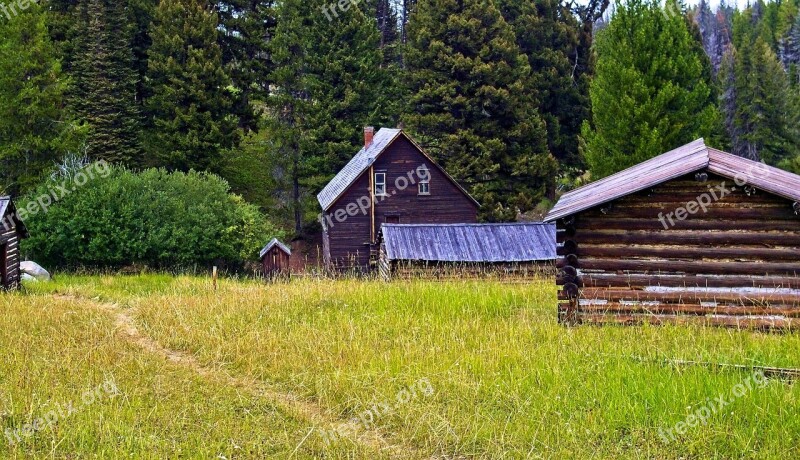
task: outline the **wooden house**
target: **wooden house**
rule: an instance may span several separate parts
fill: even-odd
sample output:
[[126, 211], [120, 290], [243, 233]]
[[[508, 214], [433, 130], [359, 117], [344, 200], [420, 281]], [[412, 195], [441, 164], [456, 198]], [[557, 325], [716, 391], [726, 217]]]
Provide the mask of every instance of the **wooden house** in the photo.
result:
[[274, 278], [280, 276], [287, 276], [290, 272], [290, 265], [291, 249], [277, 239], [273, 238], [260, 252], [260, 259], [263, 271], [265, 277], [270, 278]]
[[532, 277], [552, 270], [556, 258], [555, 225], [539, 223], [512, 223], [504, 224], [384, 224], [381, 229], [379, 270], [384, 279], [399, 278], [436, 277], [496, 276], [519, 278]]
[[382, 224], [440, 224], [477, 222], [478, 203], [401, 129], [380, 129], [376, 134], [370, 126], [365, 131], [365, 145], [317, 196], [322, 209], [320, 219], [323, 229], [323, 258], [327, 267], [366, 271], [377, 261], [378, 251], [377, 239]]
[[800, 176], [710, 148], [701, 139], [623, 171], [565, 194], [545, 219], [557, 224], [559, 283], [561, 287], [559, 310], [560, 319], [568, 323], [698, 323], [739, 327], [778, 328], [797, 326], [800, 313]]
[[20, 282], [20, 240], [28, 237], [28, 233], [24, 223], [20, 220], [13, 202], [9, 197], [0, 197], [0, 241], [0, 286], [3, 289], [13, 289], [18, 287]]

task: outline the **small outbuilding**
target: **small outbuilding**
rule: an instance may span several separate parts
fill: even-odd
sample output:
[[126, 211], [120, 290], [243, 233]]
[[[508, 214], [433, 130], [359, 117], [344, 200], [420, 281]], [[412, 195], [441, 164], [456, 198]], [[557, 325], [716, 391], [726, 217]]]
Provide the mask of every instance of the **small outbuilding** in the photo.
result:
[[290, 263], [291, 249], [276, 238], [274, 238], [260, 251], [260, 259], [265, 278], [273, 278], [290, 274]]
[[708, 147], [701, 139], [565, 194], [547, 216], [546, 221], [557, 223], [558, 254], [559, 318], [566, 323], [695, 323], [736, 327], [787, 328], [800, 325], [800, 206], [800, 176]]
[[555, 225], [539, 223], [511, 223], [507, 224], [384, 224], [381, 229], [379, 271], [385, 280], [393, 278], [485, 276], [489, 275], [520, 278], [531, 277], [553, 269], [556, 257], [555, 238]]
[[20, 240], [29, 237], [28, 232], [23, 222], [20, 220], [13, 202], [9, 197], [0, 197], [0, 287], [5, 290], [18, 288], [20, 281]]

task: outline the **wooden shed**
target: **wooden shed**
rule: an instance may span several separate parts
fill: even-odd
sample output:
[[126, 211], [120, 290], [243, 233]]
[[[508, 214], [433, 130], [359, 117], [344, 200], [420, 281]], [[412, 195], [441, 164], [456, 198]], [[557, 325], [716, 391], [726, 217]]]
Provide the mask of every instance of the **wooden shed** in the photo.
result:
[[24, 223], [20, 220], [13, 202], [9, 197], [0, 197], [0, 221], [3, 223], [0, 226], [0, 286], [3, 289], [14, 289], [18, 287], [20, 282], [20, 240], [28, 237], [28, 233]]
[[557, 223], [559, 297], [559, 319], [567, 323], [696, 323], [740, 327], [775, 328], [797, 327], [800, 316], [800, 205], [800, 176], [707, 147], [701, 139], [628, 169], [565, 194], [545, 219]]
[[384, 279], [398, 278], [488, 276], [527, 278], [553, 271], [556, 257], [555, 225], [539, 223], [511, 223], [507, 224], [384, 224], [381, 229], [379, 270]]
[[261, 251], [260, 256], [264, 276], [268, 278], [274, 278], [280, 276], [287, 276], [290, 272], [290, 263], [291, 249], [277, 239], [277, 238], [273, 238]]

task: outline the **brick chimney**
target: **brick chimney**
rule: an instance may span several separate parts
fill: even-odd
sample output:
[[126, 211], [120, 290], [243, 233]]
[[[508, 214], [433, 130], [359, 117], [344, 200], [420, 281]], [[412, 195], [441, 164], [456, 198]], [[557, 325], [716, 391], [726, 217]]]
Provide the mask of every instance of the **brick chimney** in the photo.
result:
[[364, 144], [365, 148], [367, 148], [373, 143], [374, 131], [374, 127], [370, 126], [368, 126], [364, 128]]

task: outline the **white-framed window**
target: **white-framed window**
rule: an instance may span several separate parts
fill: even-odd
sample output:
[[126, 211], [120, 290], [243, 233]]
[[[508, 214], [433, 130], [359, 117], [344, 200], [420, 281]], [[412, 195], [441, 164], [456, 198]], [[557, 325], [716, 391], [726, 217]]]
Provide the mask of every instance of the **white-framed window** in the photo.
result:
[[418, 195], [430, 195], [430, 174], [426, 167], [423, 166], [423, 172], [418, 183]]
[[386, 172], [376, 172], [374, 180], [375, 188], [375, 196], [387, 196], [386, 179]]

